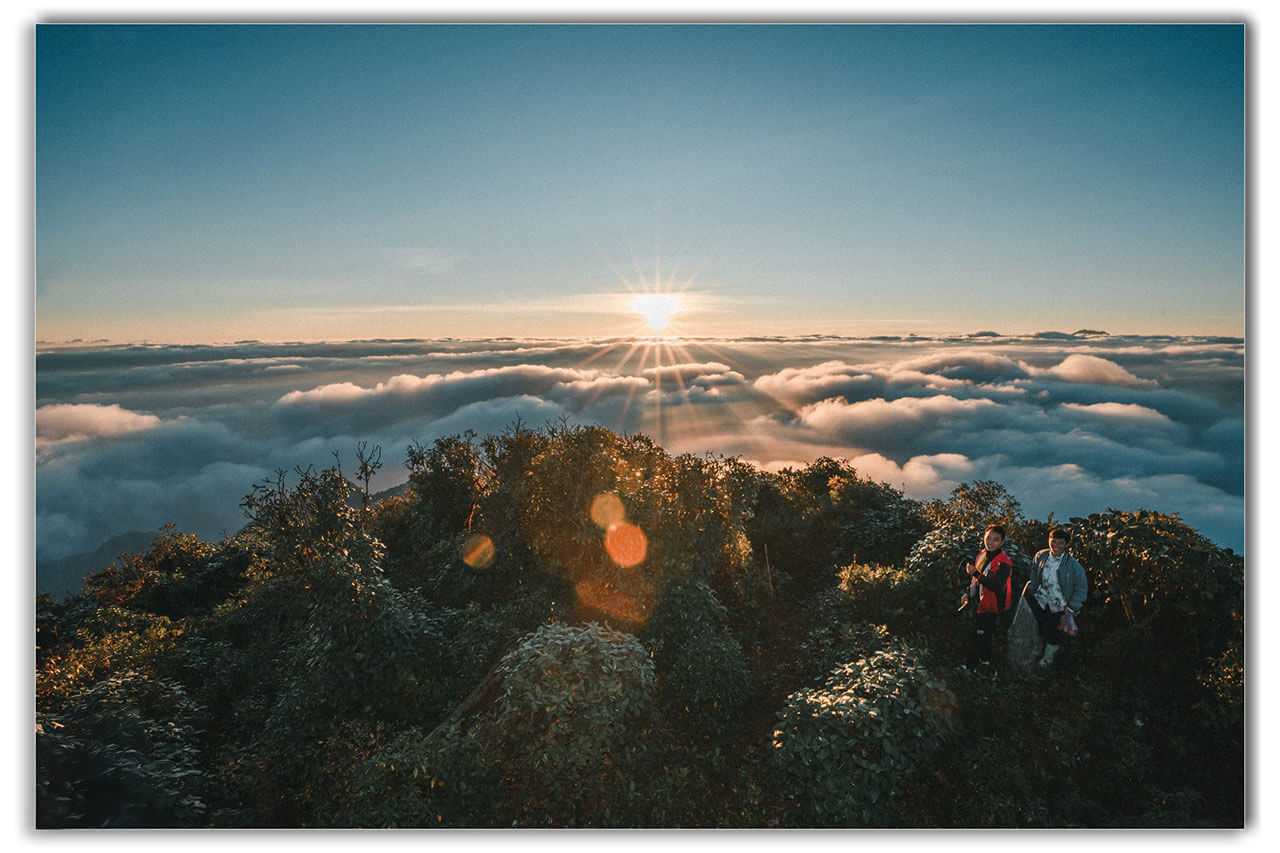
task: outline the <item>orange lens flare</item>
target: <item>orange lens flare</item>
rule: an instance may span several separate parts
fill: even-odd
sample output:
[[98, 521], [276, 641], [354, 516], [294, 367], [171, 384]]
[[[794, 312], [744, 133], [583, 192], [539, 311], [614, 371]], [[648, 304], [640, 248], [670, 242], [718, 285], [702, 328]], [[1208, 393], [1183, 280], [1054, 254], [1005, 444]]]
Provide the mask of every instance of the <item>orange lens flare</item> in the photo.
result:
[[493, 542], [489, 536], [482, 534], [475, 534], [468, 537], [463, 543], [461, 556], [463, 561], [472, 568], [485, 568], [493, 562], [496, 554], [496, 550]]
[[592, 500], [590, 511], [590, 515], [594, 523], [600, 527], [606, 529], [625, 520], [625, 509], [622, 502], [616, 495], [609, 493], [601, 493]]
[[636, 598], [601, 584], [590, 581], [583, 581], [576, 585], [575, 590], [581, 604], [614, 617], [634, 622], [643, 622], [646, 614], [643, 604]]
[[647, 538], [639, 526], [623, 521], [610, 525], [605, 535], [605, 548], [611, 559], [621, 567], [628, 568], [643, 562], [647, 554]]

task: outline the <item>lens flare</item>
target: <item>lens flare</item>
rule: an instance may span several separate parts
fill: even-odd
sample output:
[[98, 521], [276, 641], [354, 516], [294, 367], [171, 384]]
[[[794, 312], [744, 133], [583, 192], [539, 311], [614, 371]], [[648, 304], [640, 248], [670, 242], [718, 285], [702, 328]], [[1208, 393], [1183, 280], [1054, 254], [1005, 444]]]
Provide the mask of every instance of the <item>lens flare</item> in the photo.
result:
[[593, 499], [590, 509], [590, 515], [594, 523], [600, 527], [606, 529], [625, 520], [625, 509], [622, 502], [616, 495], [609, 493], [600, 493]]
[[575, 586], [575, 592], [581, 605], [596, 611], [605, 613], [612, 617], [638, 623], [646, 620], [646, 609], [644, 603], [638, 599], [608, 586], [590, 581], [583, 581]]
[[647, 554], [647, 538], [641, 528], [631, 523], [623, 521], [610, 525], [605, 535], [605, 548], [611, 559], [619, 566], [627, 568], [637, 565], [644, 561]]
[[468, 537], [463, 543], [461, 556], [463, 561], [472, 568], [485, 568], [493, 562], [496, 554], [496, 550], [493, 542], [489, 536], [482, 534], [475, 534]]

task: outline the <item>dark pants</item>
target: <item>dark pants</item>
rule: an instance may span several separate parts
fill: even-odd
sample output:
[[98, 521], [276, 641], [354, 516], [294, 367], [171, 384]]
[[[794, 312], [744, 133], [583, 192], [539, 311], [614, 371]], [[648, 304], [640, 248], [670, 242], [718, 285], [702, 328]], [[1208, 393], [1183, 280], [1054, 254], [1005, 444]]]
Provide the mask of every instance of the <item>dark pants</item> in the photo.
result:
[[1032, 594], [1024, 594], [1041, 634], [1047, 645], [1055, 646], [1060, 644], [1064, 638], [1058, 629], [1059, 622], [1061, 618], [1061, 612], [1051, 612], [1042, 607]]
[[966, 665], [975, 666], [980, 662], [989, 663], [991, 658], [992, 642], [997, 629], [998, 614], [990, 612], [978, 612], [974, 618], [974, 632]]

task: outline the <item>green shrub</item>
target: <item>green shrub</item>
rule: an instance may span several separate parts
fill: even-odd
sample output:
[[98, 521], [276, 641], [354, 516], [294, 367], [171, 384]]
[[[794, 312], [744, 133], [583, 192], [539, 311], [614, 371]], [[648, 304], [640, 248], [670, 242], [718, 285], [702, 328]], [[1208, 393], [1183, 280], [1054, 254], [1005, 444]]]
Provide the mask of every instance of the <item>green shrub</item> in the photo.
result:
[[38, 713], [36, 736], [36, 820], [38, 828], [97, 827], [196, 827], [205, 824], [208, 781], [197, 739], [202, 710], [177, 683], [128, 671], [110, 676], [72, 697], [58, 713]]
[[1141, 510], [1134, 512], [1113, 510], [1072, 520], [1071, 554], [1083, 565], [1090, 582], [1090, 600], [1099, 606], [1090, 618], [1114, 625], [1150, 625], [1163, 637], [1178, 643], [1178, 650], [1190, 649], [1197, 658], [1220, 654], [1239, 634], [1239, 617], [1243, 612], [1244, 575], [1242, 558], [1216, 546], [1174, 515]]
[[946, 500], [935, 499], [924, 505], [923, 512], [933, 527], [959, 526], [963, 528], [984, 527], [989, 524], [1003, 524], [1008, 532], [1008, 538], [1030, 541], [1023, 527], [1027, 522], [1022, 514], [1020, 502], [1010, 494], [1004, 486], [994, 481], [976, 481], [972, 483], [962, 483], [954, 489]]
[[824, 457], [799, 470], [785, 469], [756, 490], [756, 507], [747, 531], [754, 551], [769, 560], [772, 568], [795, 581], [801, 594], [815, 591], [830, 579], [831, 566], [858, 560], [889, 563], [899, 561], [928, 527], [917, 503], [891, 487], [862, 477], [848, 463]]
[[849, 661], [869, 656], [890, 646], [891, 636], [886, 626], [875, 622], [875, 616], [865, 615], [854, 599], [841, 588], [834, 587], [814, 595], [806, 601], [807, 620], [812, 626], [795, 647], [777, 658], [773, 674], [775, 683], [788, 685], [788, 694], [799, 686], [822, 682], [835, 667]]
[[728, 626], [728, 611], [706, 582], [690, 578], [671, 584], [663, 591], [653, 614], [640, 633], [640, 639], [651, 652], [657, 677], [658, 692], [664, 719], [702, 737], [714, 733], [722, 741], [755, 697], [755, 680], [744, 651]]
[[612, 768], [641, 746], [632, 740], [633, 730], [652, 712], [655, 681], [653, 664], [643, 646], [634, 637], [593, 624], [577, 627], [559, 624], [544, 625], [503, 658], [497, 671], [503, 689], [477, 725], [477, 739], [487, 759], [503, 766], [524, 824], [579, 825], [616, 795], [617, 775]]
[[919, 765], [926, 763], [953, 730], [952, 711], [956, 702], [943, 681], [934, 679], [911, 648], [901, 647], [883, 650], [835, 668], [821, 687], [806, 688], [791, 694], [773, 733], [774, 762], [779, 793], [788, 803], [793, 824], [819, 826], [887, 826], [904, 824], [904, 817], [896, 809], [895, 800]]
[[375, 750], [354, 764], [350, 772], [345, 806], [339, 810], [333, 825], [348, 827], [491, 827], [511, 823], [505, 812], [505, 794], [498, 765], [486, 763], [474, 736], [453, 725], [427, 735], [415, 726], [380, 738]]

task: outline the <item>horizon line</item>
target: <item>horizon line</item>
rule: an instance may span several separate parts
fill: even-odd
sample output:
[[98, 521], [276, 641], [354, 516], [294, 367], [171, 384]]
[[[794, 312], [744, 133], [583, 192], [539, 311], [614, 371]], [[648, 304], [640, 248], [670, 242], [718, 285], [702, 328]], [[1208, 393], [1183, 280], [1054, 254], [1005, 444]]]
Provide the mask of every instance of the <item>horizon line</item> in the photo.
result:
[[1163, 339], [1207, 339], [1244, 343], [1245, 336], [1214, 333], [1116, 333], [1091, 329], [1080, 329], [1072, 332], [1056, 330], [1004, 333], [985, 330], [974, 332], [949, 332], [922, 334], [911, 332], [864, 335], [844, 335], [828, 333], [737, 335], [630, 335], [576, 336], [500, 335], [476, 337], [434, 336], [426, 337], [317, 338], [215, 340], [211, 341], [140, 339], [123, 340], [74, 338], [62, 341], [34, 340], [37, 353], [71, 349], [150, 347], [230, 347], [254, 344], [283, 346], [288, 345], [423, 343], [535, 342], [542, 343], [603, 343], [744, 342], [886, 341], [925, 340], [984, 340]]

